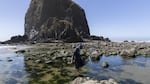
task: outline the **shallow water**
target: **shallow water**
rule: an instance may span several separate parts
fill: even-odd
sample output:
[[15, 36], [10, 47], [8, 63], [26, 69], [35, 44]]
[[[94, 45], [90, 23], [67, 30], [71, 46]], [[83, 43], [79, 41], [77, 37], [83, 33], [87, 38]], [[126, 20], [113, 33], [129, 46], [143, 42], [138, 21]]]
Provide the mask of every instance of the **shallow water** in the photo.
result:
[[21, 49], [25, 46], [12, 46], [7, 45], [3, 46], [0, 46], [0, 70], [1, 68], [0, 73], [0, 84], [27, 84], [28, 82], [28, 77], [27, 79], [28, 75], [27, 72], [25, 70], [24, 63], [24, 59], [23, 55], [19, 54], [21, 55], [17, 55], [14, 51], [18, 49]]
[[[93, 77], [93, 78], [101, 80], [102, 79], [106, 79], [113, 78], [120, 82], [120, 84], [149, 84], [150, 82], [150, 58], [147, 58], [143, 56], [139, 56], [135, 58], [129, 59], [125, 59], [119, 56], [103, 56], [97, 61], [92, 61], [92, 59], [90, 58], [86, 65], [87, 71], [84, 75], [85, 76]], [[24, 62], [24, 57], [22, 54], [18, 54], [18, 56], [14, 51], [25, 48], [27, 46], [12, 46], [6, 45], [8, 46], [0, 46], [0, 84], [28, 84], [28, 81], [30, 77], [30, 75], [26, 70], [26, 69]], [[104, 61], [108, 62], [110, 66], [107, 68], [102, 68], [101, 65]], [[12, 61], [9, 60], [11, 59]]]
[[[149, 84], [150, 82], [150, 58], [146, 58], [143, 56], [139, 56], [135, 58], [129, 59], [124, 59], [120, 56], [112, 56], [106, 57], [108, 56], [103, 56], [100, 58], [101, 59], [95, 62], [96, 61], [92, 61], [91, 57], [86, 65], [88, 71], [87, 72], [85, 75], [85, 76], [89, 76], [100, 80], [102, 79], [106, 79], [113, 78], [122, 84]], [[104, 61], [109, 63], [110, 66], [107, 68], [102, 68], [101, 65], [103, 61], [104, 63]]]

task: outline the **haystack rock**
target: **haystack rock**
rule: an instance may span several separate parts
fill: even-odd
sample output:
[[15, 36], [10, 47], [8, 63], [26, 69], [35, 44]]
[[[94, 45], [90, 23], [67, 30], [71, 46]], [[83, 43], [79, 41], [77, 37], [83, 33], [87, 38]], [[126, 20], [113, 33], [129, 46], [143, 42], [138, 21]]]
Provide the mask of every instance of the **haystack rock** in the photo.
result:
[[31, 0], [30, 6], [26, 14], [25, 19], [25, 35], [28, 36], [29, 40], [32, 41], [38, 41], [57, 40], [62, 40], [68, 42], [77, 42], [82, 41], [83, 38], [88, 38], [90, 35], [89, 29], [86, 18], [84, 10], [77, 4], [71, 0]]

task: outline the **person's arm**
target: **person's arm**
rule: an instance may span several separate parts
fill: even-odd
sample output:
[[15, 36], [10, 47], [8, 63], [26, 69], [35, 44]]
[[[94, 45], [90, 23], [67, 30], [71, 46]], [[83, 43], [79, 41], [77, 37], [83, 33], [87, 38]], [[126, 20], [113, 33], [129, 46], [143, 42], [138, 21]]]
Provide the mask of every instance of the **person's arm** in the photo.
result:
[[76, 57], [74, 56], [77, 54], [78, 48], [76, 48], [73, 53], [72, 60], [71, 61], [72, 63], [75, 62]]
[[71, 63], [75, 62], [74, 61], [74, 53], [71, 59]]

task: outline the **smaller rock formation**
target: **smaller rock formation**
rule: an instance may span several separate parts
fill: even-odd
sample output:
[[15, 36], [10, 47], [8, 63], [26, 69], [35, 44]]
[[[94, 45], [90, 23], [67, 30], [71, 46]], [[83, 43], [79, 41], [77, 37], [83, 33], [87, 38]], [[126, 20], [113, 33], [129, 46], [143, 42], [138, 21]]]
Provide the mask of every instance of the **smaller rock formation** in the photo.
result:
[[96, 40], [103, 41], [110, 42], [112, 41], [108, 38], [104, 38], [103, 36], [99, 36], [91, 35], [90, 38], [92, 40]]
[[12, 36], [10, 40], [12, 42], [24, 42], [28, 40], [26, 39], [28, 39], [26, 35], [20, 36], [22, 35], [17, 35], [19, 36]]
[[1, 43], [5, 44], [8, 43], [8, 44], [11, 43], [26, 43], [24, 42], [28, 41], [28, 37], [26, 35], [20, 36], [22, 35], [15, 35], [17, 36], [13, 36], [10, 38], [11, 39]]
[[124, 40], [123, 42], [130, 42], [128, 40]]

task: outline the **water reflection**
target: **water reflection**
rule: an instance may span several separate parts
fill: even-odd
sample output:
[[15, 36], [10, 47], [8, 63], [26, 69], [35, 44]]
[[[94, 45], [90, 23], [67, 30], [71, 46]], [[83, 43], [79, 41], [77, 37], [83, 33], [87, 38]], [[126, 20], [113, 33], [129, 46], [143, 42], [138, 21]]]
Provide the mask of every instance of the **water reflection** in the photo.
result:
[[[145, 84], [149, 84], [150, 80], [149, 81], [150, 75], [150, 58], [147, 58], [143, 56], [139, 56], [135, 58], [129, 59], [124, 59], [120, 56], [102, 56], [99, 60], [95, 62], [89, 57], [89, 60], [87, 64], [86, 64], [88, 72], [87, 70], [87, 74], [86, 72], [85, 76], [89, 76], [100, 80], [103, 79], [113, 78], [117, 80], [118, 82], [119, 80], [121, 84], [139, 84], [143, 83]], [[110, 68], [105, 68], [101, 67], [102, 62], [108, 62], [110, 66], [108, 67]]]
[[1, 68], [0, 73], [0, 84], [28, 84], [28, 77], [27, 79], [28, 75], [27, 72], [25, 70], [24, 63], [24, 59], [23, 55], [20, 54], [20, 55], [15, 54], [14, 52], [16, 48], [15, 47], [14, 45], [13, 47], [11, 46], [12, 47], [8, 46], [9, 47], [5, 46], [6, 47], [0, 46], [1, 47], [0, 50], [0, 61], [1, 59], [0, 64], [0, 70]]
[[[150, 80], [149, 81], [150, 75], [150, 58], [146, 58], [143, 56], [139, 56], [136, 58], [129, 59], [125, 59], [119, 56], [113, 56], [105, 57], [107, 56], [102, 56], [97, 60], [93, 60], [90, 58], [86, 65], [88, 71], [83, 75], [86, 76], [87, 76], [95, 78], [100, 80], [103, 79], [113, 78], [117, 80], [122, 84], [141, 84], [141, 83], [145, 84], [149, 84]], [[0, 84], [28, 84], [28, 77], [31, 77], [26, 71], [24, 63], [24, 58], [22, 54], [18, 55], [14, 53], [14, 49], [10, 48], [0, 48]], [[109, 68], [102, 68], [101, 65], [105, 61], [109, 63]], [[68, 74], [69, 71], [62, 69], [60, 72], [63, 77], [67, 74]], [[58, 78], [57, 74], [53, 79], [58, 79]], [[62, 83], [62, 80], [58, 80], [58, 82], [61, 81]], [[13, 60], [11, 61], [7, 60], [9, 59]], [[49, 73], [51, 73], [50, 68], [49, 71]], [[35, 76], [32, 75], [34, 78], [36, 75]], [[36, 79], [35, 81], [37, 81]]]

